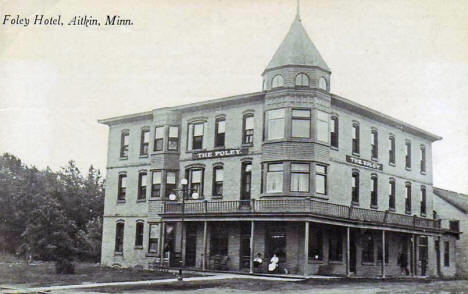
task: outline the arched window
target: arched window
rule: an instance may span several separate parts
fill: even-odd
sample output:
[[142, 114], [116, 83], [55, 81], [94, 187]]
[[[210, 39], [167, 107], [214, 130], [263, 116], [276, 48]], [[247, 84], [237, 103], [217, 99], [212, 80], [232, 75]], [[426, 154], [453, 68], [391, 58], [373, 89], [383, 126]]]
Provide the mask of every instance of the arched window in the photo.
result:
[[425, 216], [426, 214], [426, 188], [425, 186], [421, 186], [421, 195], [420, 210], [421, 216]]
[[225, 118], [223, 117], [219, 117], [221, 118], [217, 118], [215, 122], [215, 142], [214, 146], [217, 147], [224, 147], [225, 143]]
[[352, 153], [355, 154], [359, 154], [360, 140], [360, 133], [359, 124], [357, 123], [353, 123], [352, 130]]
[[135, 247], [141, 248], [143, 247], [144, 229], [144, 223], [140, 221], [139, 220], [136, 224], [135, 242]]
[[222, 197], [223, 195], [223, 183], [224, 173], [223, 166], [215, 166], [213, 169], [213, 184], [212, 195], [215, 196]]
[[116, 224], [115, 243], [115, 250], [114, 248], [115, 253], [117, 253], [121, 254], [123, 252], [123, 248], [124, 230], [124, 222], [117, 222]]
[[354, 205], [358, 205], [359, 203], [359, 172], [356, 170], [354, 170], [352, 174], [352, 202]]
[[390, 178], [389, 183], [389, 208], [391, 211], [395, 211], [395, 190], [396, 192], [395, 185], [395, 180], [392, 178]]
[[310, 83], [309, 81], [309, 77], [305, 74], [304, 73], [300, 73], [296, 75], [295, 85], [297, 86], [304, 87], [308, 87]]
[[327, 82], [325, 78], [323, 77], [322, 76], [319, 80], [319, 88], [326, 91], [327, 89]]
[[371, 208], [377, 208], [378, 204], [378, 179], [376, 174], [373, 174], [371, 177]]
[[272, 88], [274, 88], [283, 87], [284, 83], [284, 80], [282, 76], [281, 75], [277, 75], [273, 78], [272, 83]]
[[254, 124], [254, 116], [252, 113], [248, 113], [243, 116], [243, 136], [242, 143], [251, 145], [253, 144]]
[[125, 158], [128, 157], [129, 141], [129, 130], [123, 130], [121, 134], [121, 141], [120, 156], [121, 158]]
[[406, 187], [405, 202], [405, 213], [410, 214], [411, 214], [412, 207], [411, 207], [412, 202], [411, 197], [411, 183], [407, 182], [405, 186]]

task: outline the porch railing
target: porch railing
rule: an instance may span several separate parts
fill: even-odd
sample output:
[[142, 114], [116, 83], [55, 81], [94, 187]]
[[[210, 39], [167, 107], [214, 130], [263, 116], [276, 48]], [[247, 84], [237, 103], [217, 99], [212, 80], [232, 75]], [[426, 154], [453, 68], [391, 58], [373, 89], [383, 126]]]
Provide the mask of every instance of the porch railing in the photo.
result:
[[[232, 201], [211, 201], [185, 202], [184, 212], [188, 215], [202, 215], [206, 214], [215, 215], [240, 215], [263, 214], [271, 213], [278, 214], [303, 214], [347, 220], [375, 224], [424, 229], [440, 229], [441, 225], [440, 220], [436, 220], [386, 211], [375, 210], [324, 202], [307, 198], [307, 199], [248, 200]], [[167, 202], [163, 204], [163, 215], [168, 216], [181, 214], [182, 210], [181, 203], [175, 202]]]

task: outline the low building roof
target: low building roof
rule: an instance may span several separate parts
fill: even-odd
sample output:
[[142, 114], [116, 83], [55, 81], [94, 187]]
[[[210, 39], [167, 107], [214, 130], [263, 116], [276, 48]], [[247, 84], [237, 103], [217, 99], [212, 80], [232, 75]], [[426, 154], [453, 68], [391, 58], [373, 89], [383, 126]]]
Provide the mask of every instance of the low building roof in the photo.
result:
[[435, 194], [461, 211], [466, 214], [468, 214], [468, 195], [455, 192], [435, 187], [433, 187], [433, 190], [434, 194]]

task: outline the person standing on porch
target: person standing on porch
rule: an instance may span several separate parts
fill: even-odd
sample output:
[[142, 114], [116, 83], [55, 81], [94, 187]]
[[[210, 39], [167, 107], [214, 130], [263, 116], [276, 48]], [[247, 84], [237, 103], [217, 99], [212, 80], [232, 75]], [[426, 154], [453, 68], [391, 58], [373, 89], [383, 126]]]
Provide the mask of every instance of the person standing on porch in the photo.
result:
[[401, 252], [398, 258], [398, 263], [400, 266], [400, 273], [402, 276], [404, 272], [406, 274], [404, 275], [409, 275], [408, 264], [407, 257], [405, 253], [403, 252]]
[[276, 254], [274, 254], [270, 261], [270, 263], [268, 267], [269, 272], [274, 272], [276, 271], [278, 267], [279, 259]]

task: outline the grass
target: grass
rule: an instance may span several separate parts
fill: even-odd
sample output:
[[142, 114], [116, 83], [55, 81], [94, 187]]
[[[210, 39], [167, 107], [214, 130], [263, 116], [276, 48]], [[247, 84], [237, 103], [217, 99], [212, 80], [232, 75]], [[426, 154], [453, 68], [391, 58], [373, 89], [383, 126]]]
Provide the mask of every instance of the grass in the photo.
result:
[[110, 282], [133, 281], [159, 279], [174, 278], [174, 274], [165, 272], [124, 269], [102, 268], [97, 263], [75, 263], [75, 274], [67, 275], [59, 275], [55, 273], [55, 264], [52, 262], [37, 262], [27, 265], [22, 260], [12, 259], [4, 260], [0, 260], [0, 285], [20, 285], [32, 287], [41, 286], [66, 285], [89, 283]]

